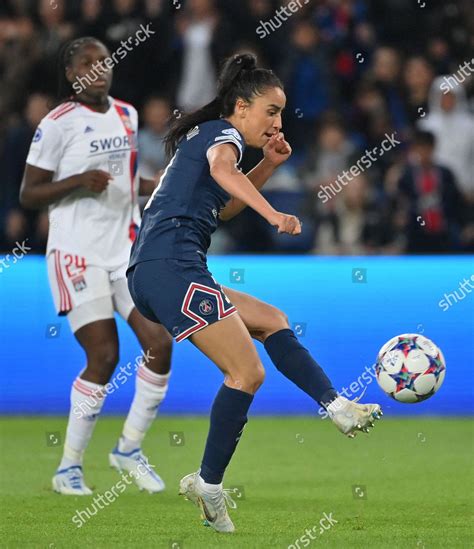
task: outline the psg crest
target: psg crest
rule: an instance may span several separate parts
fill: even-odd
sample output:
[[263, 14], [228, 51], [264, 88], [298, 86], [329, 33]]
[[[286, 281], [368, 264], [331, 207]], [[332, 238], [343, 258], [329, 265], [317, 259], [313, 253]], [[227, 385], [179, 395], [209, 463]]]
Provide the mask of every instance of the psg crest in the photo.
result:
[[200, 302], [199, 306], [199, 310], [201, 314], [206, 316], [212, 314], [214, 310], [214, 306], [213, 302], [209, 299], [204, 299]]

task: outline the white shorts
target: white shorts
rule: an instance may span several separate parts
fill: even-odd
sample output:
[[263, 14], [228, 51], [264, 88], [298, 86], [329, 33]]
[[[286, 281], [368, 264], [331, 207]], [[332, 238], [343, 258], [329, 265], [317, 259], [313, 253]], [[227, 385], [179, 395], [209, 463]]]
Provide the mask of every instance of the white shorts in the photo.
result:
[[54, 249], [47, 257], [48, 275], [53, 298], [58, 315], [67, 315], [73, 333], [86, 324], [103, 319], [114, 318], [114, 311], [117, 311], [126, 321], [134, 307], [133, 301], [130, 295], [125, 274], [127, 265], [125, 264], [115, 271], [109, 271], [103, 268], [88, 264], [85, 258]]

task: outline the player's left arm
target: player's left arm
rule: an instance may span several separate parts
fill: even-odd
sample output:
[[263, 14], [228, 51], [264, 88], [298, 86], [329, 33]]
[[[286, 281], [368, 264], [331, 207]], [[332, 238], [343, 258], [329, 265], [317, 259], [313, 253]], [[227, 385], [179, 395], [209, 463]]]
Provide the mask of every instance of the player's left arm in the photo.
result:
[[[272, 136], [263, 149], [264, 154], [264, 158], [249, 172], [246, 175], [250, 180], [257, 190], [260, 190], [273, 173], [277, 167], [288, 159], [292, 151], [290, 144], [284, 138], [284, 134], [281, 132]], [[224, 208], [221, 209], [219, 216], [221, 220], [226, 221], [239, 214], [247, 205], [242, 201], [233, 197], [229, 201]]]
[[139, 196], [150, 196], [153, 192], [157, 184], [157, 182], [159, 178], [155, 179], [147, 179], [140, 177], [139, 182]]

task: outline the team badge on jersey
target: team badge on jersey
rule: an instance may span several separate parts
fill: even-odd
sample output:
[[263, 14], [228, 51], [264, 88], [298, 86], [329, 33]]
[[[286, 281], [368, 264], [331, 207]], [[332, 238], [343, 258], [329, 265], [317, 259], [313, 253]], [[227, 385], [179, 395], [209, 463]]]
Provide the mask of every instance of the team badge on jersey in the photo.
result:
[[203, 299], [199, 304], [199, 311], [200, 311], [202, 315], [206, 316], [212, 314], [214, 310], [214, 306], [213, 302], [209, 299]]
[[83, 276], [77, 276], [79, 277], [72, 278], [71, 281], [73, 283], [74, 289], [77, 293], [78, 292], [82, 291], [87, 288], [87, 285], [85, 280]]
[[42, 136], [42, 132], [41, 128], [38, 127], [36, 130], [32, 141], [35, 143], [39, 141], [40, 140]]

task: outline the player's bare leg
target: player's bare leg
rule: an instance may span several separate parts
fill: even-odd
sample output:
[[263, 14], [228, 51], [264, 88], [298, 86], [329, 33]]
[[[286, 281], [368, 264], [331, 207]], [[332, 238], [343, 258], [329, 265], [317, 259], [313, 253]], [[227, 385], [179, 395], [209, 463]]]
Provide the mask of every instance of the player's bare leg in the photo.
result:
[[172, 338], [168, 331], [160, 324], [152, 322], [146, 318], [134, 307], [127, 321], [130, 326], [136, 335], [144, 352], [149, 351], [147, 363], [147, 368], [156, 374], [165, 375], [169, 373], [171, 368]]
[[144, 352], [144, 357], [137, 371], [135, 395], [125, 423], [122, 434], [116, 446], [109, 456], [110, 465], [120, 471], [124, 470], [132, 475], [138, 487], [151, 493], [161, 492], [165, 487], [164, 482], [154, 470], [141, 450], [141, 445], [145, 436], [157, 414], [159, 407], [166, 395], [170, 370], [172, 347], [172, 337], [162, 325], [154, 323], [145, 318], [135, 307], [126, 320], [136, 335]]
[[374, 421], [383, 415], [379, 404], [372, 404], [362, 405], [338, 395], [330, 385], [330, 381], [319, 366], [309, 354], [299, 343], [290, 329], [287, 316], [277, 308], [247, 294], [228, 288], [223, 288], [226, 294], [237, 309], [252, 337], [263, 343], [271, 359], [280, 371], [310, 396], [326, 408], [330, 417], [338, 429], [352, 439], [358, 431], [368, 432], [369, 428], [373, 427]]
[[104, 387], [112, 375], [118, 360], [119, 345], [115, 319], [103, 319], [84, 325], [75, 332], [75, 336], [86, 354], [86, 366], [73, 383], [71, 394], [71, 406], [65, 440], [63, 456], [58, 470], [53, 478], [53, 487], [55, 491], [68, 495], [91, 495], [91, 491], [84, 482], [82, 470], [83, 455], [92, 435], [99, 414], [102, 408], [106, 394]]
[[180, 483], [180, 493], [200, 507], [208, 524], [219, 532], [234, 532], [234, 526], [226, 510], [226, 499], [222, 484], [222, 479], [226, 468], [230, 461], [247, 420], [247, 413], [254, 395], [264, 380], [264, 371], [257, 352], [244, 323], [238, 315], [234, 315], [212, 324], [192, 335], [192, 342], [219, 367], [225, 376], [224, 382], [215, 398], [210, 415], [210, 427], [203, 459], [200, 470], [184, 477]]

